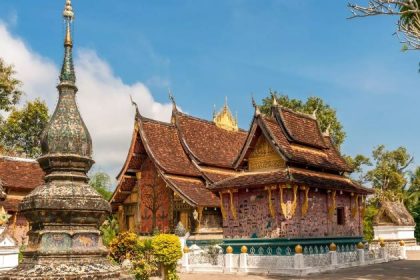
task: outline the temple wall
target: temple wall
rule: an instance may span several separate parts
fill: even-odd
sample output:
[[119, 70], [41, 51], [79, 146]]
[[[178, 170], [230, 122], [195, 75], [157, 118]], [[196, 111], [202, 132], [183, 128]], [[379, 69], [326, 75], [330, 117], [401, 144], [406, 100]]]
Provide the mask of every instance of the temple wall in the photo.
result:
[[140, 188], [139, 221], [138, 232], [142, 234], [149, 234], [153, 233], [153, 224], [155, 223], [156, 228], [162, 233], [166, 233], [170, 232], [172, 225], [172, 211], [171, 207], [172, 195], [172, 191], [158, 175], [156, 169], [149, 159], [145, 163], [141, 173]]
[[[291, 219], [287, 220], [281, 212], [280, 207], [280, 199], [278, 189], [272, 191], [272, 206], [275, 214], [274, 219], [270, 213], [268, 198], [268, 192], [262, 188], [257, 189], [241, 190], [234, 194], [233, 200], [237, 215], [237, 219], [235, 219], [230, 206], [230, 198], [229, 194], [224, 194], [223, 199], [223, 203], [227, 218], [223, 223], [224, 234], [225, 238], [261, 238], [270, 237], [274, 238], [283, 237], [313, 237], [336, 236], [358, 236], [362, 235], [362, 228], [361, 224], [360, 211], [358, 211], [354, 218], [352, 217], [350, 201], [350, 194], [344, 192], [341, 196], [337, 191], [336, 200], [336, 207], [344, 207], [344, 225], [337, 225], [337, 211], [334, 211], [334, 215], [331, 219], [328, 215], [328, 201], [327, 192], [321, 191], [315, 192], [312, 188], [309, 193], [309, 207], [306, 215], [302, 218], [302, 207], [305, 197], [304, 191], [298, 191], [298, 195], [296, 211]], [[284, 190], [284, 203], [288, 200], [293, 200], [293, 189]], [[354, 197], [352, 201], [354, 204]]]

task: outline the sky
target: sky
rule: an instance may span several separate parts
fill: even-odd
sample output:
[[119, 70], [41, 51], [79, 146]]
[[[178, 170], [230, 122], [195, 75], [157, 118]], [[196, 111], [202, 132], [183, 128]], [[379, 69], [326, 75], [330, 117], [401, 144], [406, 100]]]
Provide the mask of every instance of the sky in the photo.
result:
[[[115, 177], [126, 158], [133, 128], [134, 112], [130, 102], [131, 94], [145, 116], [169, 122], [171, 108], [168, 98], [168, 87], [172, 91], [181, 110], [198, 117], [211, 119], [214, 104], [219, 109], [227, 96], [230, 109], [238, 115], [240, 127], [248, 129], [253, 113], [251, 94], [259, 103], [272, 89], [294, 98], [305, 99], [310, 96], [318, 96], [335, 109], [348, 135], [341, 151], [349, 155], [363, 154], [369, 155], [374, 147], [384, 143], [389, 150], [404, 145], [415, 158], [413, 166], [420, 165], [420, 127], [420, 75], [419, 71], [420, 51], [402, 52], [398, 38], [394, 35], [396, 18], [381, 17], [347, 20], [350, 13], [346, 6], [348, 1], [334, 0], [246, 0], [156, 0], [152, 1], [136, 0], [113, 1], [109, 0], [72, 0], [76, 15], [74, 25], [74, 46], [78, 93], [77, 97], [81, 113], [93, 138], [95, 166], [93, 171], [104, 171]], [[58, 72], [62, 62], [64, 30], [62, 15], [65, 0], [0, 0], [0, 57], [15, 65], [18, 78], [24, 82], [25, 100], [44, 99], [52, 112], [57, 99]]]

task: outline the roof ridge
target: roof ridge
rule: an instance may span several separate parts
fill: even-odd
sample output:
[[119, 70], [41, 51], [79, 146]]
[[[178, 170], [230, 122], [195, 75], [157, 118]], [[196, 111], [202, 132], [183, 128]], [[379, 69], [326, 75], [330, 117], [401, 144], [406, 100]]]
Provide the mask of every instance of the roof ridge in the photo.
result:
[[166, 126], [170, 126], [175, 127], [175, 125], [169, 122], [166, 122], [153, 119], [147, 117], [141, 116], [140, 119], [142, 121], [151, 122], [164, 125]]
[[[224, 130], [224, 129], [217, 126], [214, 122], [214, 121], [209, 120], [200, 118], [183, 112], [176, 111], [175, 113], [179, 115], [181, 115], [185, 117], [190, 118], [194, 120], [200, 121], [204, 123], [207, 123], [216, 127], [216, 128]], [[236, 133], [239, 132], [243, 133], [247, 133], [247, 131], [241, 128], [238, 128], [238, 131], [229, 131], [227, 132], [232, 132]], [[225, 131], [227, 131], [226, 129]]]
[[38, 163], [36, 159], [28, 158], [17, 157], [7, 156], [0, 155], [0, 159], [4, 159], [10, 161], [23, 162], [34, 163]]
[[300, 116], [303, 117], [313, 120], [318, 120], [315, 117], [310, 114], [302, 112], [296, 111], [292, 109], [279, 105], [277, 107], [282, 110], [288, 111], [289, 112]]

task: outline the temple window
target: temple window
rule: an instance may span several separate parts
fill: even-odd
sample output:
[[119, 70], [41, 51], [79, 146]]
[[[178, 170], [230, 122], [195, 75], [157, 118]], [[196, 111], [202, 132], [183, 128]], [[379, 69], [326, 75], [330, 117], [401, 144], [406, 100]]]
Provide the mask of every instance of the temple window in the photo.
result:
[[344, 225], [345, 223], [345, 216], [344, 207], [338, 207], [337, 210], [337, 225]]

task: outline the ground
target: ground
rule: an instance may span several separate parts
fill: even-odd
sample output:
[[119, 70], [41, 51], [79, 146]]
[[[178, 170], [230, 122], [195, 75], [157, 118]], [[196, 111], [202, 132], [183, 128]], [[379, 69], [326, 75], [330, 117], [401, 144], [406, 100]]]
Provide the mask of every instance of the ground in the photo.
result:
[[409, 260], [399, 261], [368, 266], [349, 268], [321, 274], [304, 277], [281, 277], [265, 276], [249, 275], [245, 276], [241, 275], [213, 274], [181, 274], [181, 280], [197, 280], [195, 279], [204, 280], [273, 280], [278, 279], [293, 280], [298, 279], [331, 280], [341, 279], [346, 280], [376, 280], [380, 279], [405, 280], [413, 280], [420, 279], [420, 252], [409, 255]]

